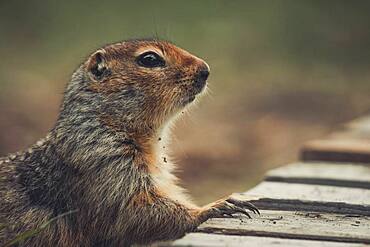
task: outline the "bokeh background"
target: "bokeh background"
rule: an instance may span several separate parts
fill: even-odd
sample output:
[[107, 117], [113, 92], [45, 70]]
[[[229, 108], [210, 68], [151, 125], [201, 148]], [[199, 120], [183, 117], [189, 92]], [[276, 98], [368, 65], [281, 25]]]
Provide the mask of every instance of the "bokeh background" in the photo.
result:
[[294, 0], [276, 1], [131, 1], [30, 1], [10, 1], [0, 0], [0, 156], [26, 147], [45, 135], [55, 122], [65, 85], [73, 71], [87, 54], [104, 44], [135, 37], [157, 37], [167, 39], [205, 59], [211, 65], [210, 92], [192, 112], [179, 121], [174, 131], [173, 146], [173, 155], [180, 168], [178, 174], [197, 202], [204, 203], [233, 192], [246, 190], [261, 180], [265, 171], [297, 159], [300, 146], [307, 140], [323, 136], [344, 122], [370, 111], [370, 1], [298, 1]]

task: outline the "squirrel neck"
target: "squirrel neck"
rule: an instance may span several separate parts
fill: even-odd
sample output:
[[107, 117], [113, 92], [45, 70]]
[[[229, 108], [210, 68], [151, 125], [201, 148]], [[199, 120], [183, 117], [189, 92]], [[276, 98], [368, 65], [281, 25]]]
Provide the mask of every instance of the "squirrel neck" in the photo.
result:
[[121, 163], [125, 164], [134, 156], [150, 156], [146, 162], [157, 162], [156, 153], [158, 141], [165, 139], [161, 135], [163, 131], [162, 123], [158, 123], [149, 124], [138, 119], [133, 119], [131, 115], [124, 110], [131, 111], [125, 108], [119, 109], [110, 106], [104, 96], [92, 92], [89, 88], [89, 80], [80, 66], [74, 73], [65, 93], [64, 100], [55, 128], [52, 130], [53, 140], [61, 157], [70, 163], [82, 170], [105, 166], [115, 166]]
[[126, 165], [127, 161], [142, 156], [147, 166], [158, 165], [159, 160], [157, 156], [158, 153], [164, 153], [163, 147], [166, 143], [166, 135], [163, 134], [163, 129], [155, 130], [149, 127], [140, 129], [126, 128], [123, 126], [119, 129], [103, 124], [100, 120], [96, 112], [84, 112], [83, 117], [77, 113], [78, 117], [70, 117], [58, 120], [56, 127], [52, 130], [52, 134], [51, 142], [53, 142], [60, 157], [65, 161], [82, 170], [89, 170], [105, 166], [109, 166]]

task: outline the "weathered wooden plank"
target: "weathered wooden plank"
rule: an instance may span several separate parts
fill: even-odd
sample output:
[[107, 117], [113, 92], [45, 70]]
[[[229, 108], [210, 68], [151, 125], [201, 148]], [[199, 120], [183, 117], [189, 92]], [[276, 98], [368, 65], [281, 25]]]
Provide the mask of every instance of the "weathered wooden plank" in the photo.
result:
[[327, 202], [341, 202], [351, 204], [366, 205], [370, 205], [370, 190], [354, 188], [346, 188], [331, 186], [310, 185], [300, 184], [290, 184], [274, 182], [263, 182], [247, 192], [246, 194], [264, 195], [264, 197], [282, 199], [294, 199], [310, 201]]
[[252, 219], [244, 218], [219, 218], [211, 219], [201, 225], [197, 230], [200, 232], [233, 235], [274, 237], [300, 239], [304, 239], [330, 241], [364, 243], [370, 243], [370, 218], [365, 216], [321, 213], [282, 211], [278, 211], [262, 210], [260, 216]]
[[245, 246], [256, 246], [260, 247], [269, 246], [275, 246], [298, 247], [310, 247], [314, 246], [321, 247], [356, 247], [363, 246], [363, 244], [355, 243], [346, 243], [323, 241], [303, 240], [266, 237], [245, 236], [229, 235], [212, 234], [204, 233], [190, 233], [183, 238], [172, 243], [172, 246], [184, 247], [185, 246], [197, 246], [201, 247], [210, 246], [218, 247], [223, 246], [223, 247], [228, 246], [238, 247]]
[[265, 179], [266, 181], [307, 184], [328, 185], [345, 187], [362, 188], [370, 189], [370, 166], [363, 166], [344, 163], [345, 164], [332, 163], [313, 162], [309, 163], [297, 163], [281, 167], [268, 172]]
[[331, 186], [299, 184], [292, 184], [277, 182], [263, 182], [247, 192], [240, 194], [242, 196], [246, 196], [257, 206], [262, 209], [288, 210], [295, 211], [308, 211], [327, 212], [347, 214], [357, 214], [370, 216], [370, 190], [355, 188], [347, 188]]
[[364, 163], [370, 163], [370, 140], [366, 139], [345, 139], [341, 140], [336, 138], [333, 139], [317, 140], [306, 143], [303, 147], [300, 155], [302, 160], [307, 161], [320, 161], [341, 162]]

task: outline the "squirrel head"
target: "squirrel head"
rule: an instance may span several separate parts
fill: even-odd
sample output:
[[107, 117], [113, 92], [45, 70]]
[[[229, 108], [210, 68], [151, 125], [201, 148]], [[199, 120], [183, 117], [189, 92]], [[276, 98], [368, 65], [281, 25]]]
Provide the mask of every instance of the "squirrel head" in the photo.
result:
[[104, 125], [126, 134], [142, 134], [156, 131], [186, 106], [195, 100], [204, 91], [209, 73], [209, 67], [203, 60], [176, 46], [166, 41], [154, 40], [131, 40], [108, 45], [92, 53], [74, 74], [66, 92], [62, 112], [62, 116], [74, 111], [81, 115], [81, 111], [95, 112], [94, 116]]
[[204, 61], [166, 41], [150, 40], [133, 40], [109, 45], [93, 53], [84, 64], [84, 72], [89, 80], [88, 90], [92, 93], [99, 95], [100, 100], [99, 105], [100, 120], [105, 124], [115, 128], [122, 128], [126, 130], [141, 131], [145, 132], [149, 129], [156, 129], [191, 102], [204, 90], [209, 73], [209, 67]]

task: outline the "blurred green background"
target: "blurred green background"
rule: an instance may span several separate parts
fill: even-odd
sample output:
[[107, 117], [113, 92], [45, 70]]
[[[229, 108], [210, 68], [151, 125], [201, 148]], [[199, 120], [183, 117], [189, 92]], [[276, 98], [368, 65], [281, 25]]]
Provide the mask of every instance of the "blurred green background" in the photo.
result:
[[179, 121], [174, 131], [173, 155], [180, 168], [179, 176], [198, 202], [204, 203], [236, 191], [244, 191], [259, 182], [266, 170], [296, 160], [299, 148], [305, 141], [325, 135], [341, 123], [366, 113], [370, 108], [370, 1], [263, 1], [101, 1], [4, 1], [0, 1], [0, 52], [2, 59], [0, 70], [0, 156], [24, 148], [46, 134], [55, 121], [65, 85], [74, 69], [90, 52], [104, 44], [136, 37], [157, 37], [167, 39], [206, 60], [211, 65], [210, 92], [190, 114]]

